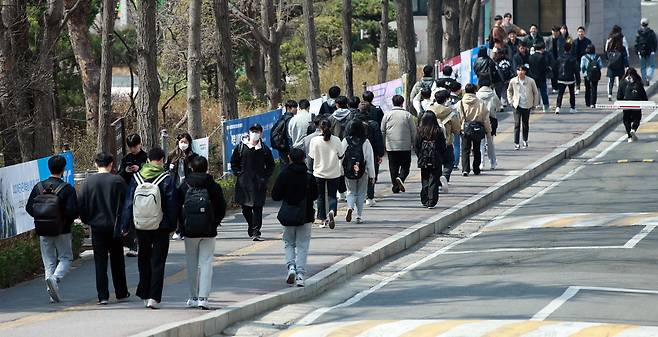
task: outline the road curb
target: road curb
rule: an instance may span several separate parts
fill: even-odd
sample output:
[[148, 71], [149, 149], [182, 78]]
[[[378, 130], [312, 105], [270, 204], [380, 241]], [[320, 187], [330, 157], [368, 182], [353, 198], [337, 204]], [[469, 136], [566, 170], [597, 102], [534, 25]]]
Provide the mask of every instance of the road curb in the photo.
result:
[[[544, 173], [564, 160], [569, 158], [590, 145], [609, 129], [622, 121], [622, 111], [618, 110], [611, 113], [590, 128], [577, 138], [557, 148], [551, 153], [518, 171], [518, 175], [508, 177], [489, 188], [426, 220], [347, 257], [306, 280], [306, 288], [288, 288], [273, 292], [217, 310], [196, 318], [167, 324], [132, 336], [135, 337], [200, 337], [217, 335], [230, 325], [283, 305], [295, 303], [305, 299], [319, 295], [339, 282], [357, 274], [386, 259], [411, 247], [430, 235], [441, 232], [465, 217], [492, 204], [511, 191]], [[653, 86], [649, 90], [656, 92], [658, 86]]]

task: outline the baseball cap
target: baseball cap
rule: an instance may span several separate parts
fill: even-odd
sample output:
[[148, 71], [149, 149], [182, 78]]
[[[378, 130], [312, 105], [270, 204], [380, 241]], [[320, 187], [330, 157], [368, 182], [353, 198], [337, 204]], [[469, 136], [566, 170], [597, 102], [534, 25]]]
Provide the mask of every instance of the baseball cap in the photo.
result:
[[255, 123], [249, 127], [249, 131], [256, 131], [263, 132], [263, 129], [261, 125], [257, 123]]

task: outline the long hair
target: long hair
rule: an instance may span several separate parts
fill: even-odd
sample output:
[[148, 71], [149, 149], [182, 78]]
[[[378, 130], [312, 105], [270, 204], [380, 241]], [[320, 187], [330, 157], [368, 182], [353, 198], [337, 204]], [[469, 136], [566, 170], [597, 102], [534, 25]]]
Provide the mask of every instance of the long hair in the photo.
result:
[[613, 36], [618, 35], [620, 35], [623, 39], [622, 29], [620, 26], [616, 25], [614, 25], [611, 30], [608, 36], [608, 38], [613, 38]]
[[623, 52], [625, 48], [624, 49], [623, 41], [623, 37], [624, 36], [619, 33], [614, 33], [616, 34], [613, 34], [608, 45], [608, 51]]
[[422, 140], [435, 140], [440, 130], [437, 119], [436, 115], [430, 111], [426, 111], [421, 118], [418, 129], [418, 133]]
[[331, 127], [331, 123], [328, 119], [325, 119], [321, 120], [319, 128], [320, 128], [323, 138], [324, 141], [328, 141], [330, 140], [332, 135]]
[[633, 82], [640, 83], [642, 83], [642, 80], [638, 73], [636, 69], [632, 67], [629, 67], [626, 72], [624, 76], [624, 78], [631, 78]]
[[[173, 162], [185, 158], [192, 153], [192, 138], [189, 133], [185, 132], [177, 135], [176, 140], [176, 145], [174, 149], [169, 153], [169, 162]], [[186, 139], [189, 145], [187, 150], [183, 151], [179, 148], [178, 144], [182, 139]]]

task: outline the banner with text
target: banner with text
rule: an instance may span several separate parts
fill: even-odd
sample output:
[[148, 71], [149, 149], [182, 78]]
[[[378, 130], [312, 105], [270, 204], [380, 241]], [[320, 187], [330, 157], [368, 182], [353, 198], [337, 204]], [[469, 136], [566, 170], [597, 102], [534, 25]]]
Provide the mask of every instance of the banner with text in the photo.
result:
[[403, 88], [402, 79], [397, 79], [384, 83], [367, 87], [367, 90], [371, 91], [374, 95], [373, 105], [378, 106], [385, 112], [392, 110], [393, 107], [391, 98], [395, 95], [402, 95]]
[[[224, 134], [223, 144], [224, 160], [224, 172], [231, 172], [230, 159], [234, 149], [242, 140], [244, 136], [248, 135], [248, 131], [250, 126], [256, 123], [260, 124], [263, 128], [263, 133], [262, 138], [264, 143], [270, 146], [270, 133], [272, 128], [283, 112], [282, 109], [277, 109], [263, 114], [250, 116], [238, 119], [225, 121], [223, 124]], [[274, 159], [278, 159], [278, 151], [272, 149], [272, 152]]]
[[[49, 157], [2, 168], [0, 170], [0, 239], [7, 238], [26, 232], [34, 228], [34, 222], [32, 217], [26, 212], [25, 207], [28, 198], [35, 184], [46, 179], [51, 175], [48, 166]], [[72, 152], [66, 152], [61, 154], [67, 161], [63, 179], [70, 184], [74, 185], [74, 171], [73, 156]]]

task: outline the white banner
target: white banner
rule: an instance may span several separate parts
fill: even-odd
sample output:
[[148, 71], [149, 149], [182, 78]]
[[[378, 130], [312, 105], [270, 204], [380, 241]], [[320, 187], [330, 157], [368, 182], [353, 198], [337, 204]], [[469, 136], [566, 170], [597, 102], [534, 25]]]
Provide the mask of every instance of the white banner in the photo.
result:
[[209, 137], [204, 137], [206, 138], [197, 139], [193, 140], [192, 145], [192, 151], [197, 154], [209, 159]]

